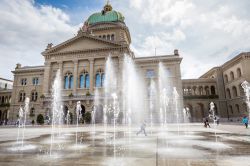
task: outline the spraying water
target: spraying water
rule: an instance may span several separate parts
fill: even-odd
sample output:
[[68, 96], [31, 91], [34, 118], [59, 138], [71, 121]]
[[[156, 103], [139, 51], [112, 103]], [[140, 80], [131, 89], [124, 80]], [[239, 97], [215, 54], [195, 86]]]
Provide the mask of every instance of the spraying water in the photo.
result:
[[60, 125], [62, 124], [63, 118], [63, 112], [61, 100], [61, 81], [60, 70], [58, 70], [56, 74], [56, 75], [52, 88], [52, 116], [51, 133], [51, 138], [50, 151], [50, 155], [52, 155], [53, 146], [55, 134], [56, 134], [60, 135], [60, 131], [61, 129]]
[[163, 64], [164, 63], [160, 62], [159, 65], [158, 81], [159, 87], [159, 96], [160, 116], [159, 118], [162, 125], [163, 127], [164, 125], [166, 126], [168, 122], [171, 122], [174, 118], [173, 114], [170, 109], [168, 103], [169, 105], [169, 96], [171, 96], [170, 90], [171, 88], [169, 80], [169, 74], [167, 70]]
[[[214, 128], [216, 128], [216, 123], [215, 125], [216, 121], [215, 109], [215, 105], [212, 101], [210, 104], [209, 116], [213, 121]], [[217, 137], [216, 130], [214, 130], [215, 134], [216, 141], [217, 143]]]
[[179, 135], [180, 126], [179, 122], [180, 124], [179, 114], [178, 103], [179, 95], [175, 86], [173, 89], [173, 94], [175, 105], [176, 117], [176, 121], [178, 128], [178, 137]]
[[30, 100], [27, 96], [25, 99], [24, 114], [23, 126], [22, 137], [22, 148], [23, 146], [25, 134], [25, 128], [27, 115], [29, 111], [29, 104]]
[[78, 144], [78, 132], [79, 120], [81, 116], [81, 110], [82, 112], [81, 103], [80, 101], [77, 102], [76, 111], [76, 119], [77, 117], [76, 122], [77, 123], [76, 130], [76, 148]]
[[18, 129], [17, 140], [17, 144], [19, 142], [20, 132], [20, 128], [23, 127], [24, 123], [23, 125], [24, 112], [23, 108], [20, 106], [19, 112], [18, 125]]
[[[250, 86], [249, 82], [245, 81], [241, 84], [241, 85], [244, 90], [245, 95], [246, 99], [247, 107], [248, 105], [248, 110], [250, 110]], [[250, 114], [249, 115], [250, 117]]]

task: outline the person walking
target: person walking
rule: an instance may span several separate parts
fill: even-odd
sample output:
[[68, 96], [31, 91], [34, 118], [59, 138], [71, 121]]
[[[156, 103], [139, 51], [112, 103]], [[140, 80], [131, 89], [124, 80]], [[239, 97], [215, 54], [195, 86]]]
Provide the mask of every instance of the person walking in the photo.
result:
[[146, 137], [147, 135], [147, 134], [145, 130], [146, 126], [145, 120], [141, 125], [140, 130], [141, 131], [138, 131], [136, 135], [140, 134], [142, 131]]
[[242, 120], [242, 123], [246, 126], [244, 127], [248, 128], [248, 117], [246, 116], [244, 116]]

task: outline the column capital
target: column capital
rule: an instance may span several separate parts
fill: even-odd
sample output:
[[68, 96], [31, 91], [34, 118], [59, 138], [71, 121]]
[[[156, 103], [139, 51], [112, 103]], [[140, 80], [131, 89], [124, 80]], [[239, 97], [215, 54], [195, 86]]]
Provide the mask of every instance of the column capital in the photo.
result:
[[77, 64], [78, 63], [78, 59], [73, 59], [75, 60], [72, 60], [74, 64]]
[[58, 64], [63, 64], [63, 63], [62, 59], [61, 61], [57, 61]]
[[88, 58], [88, 60], [90, 63], [94, 63], [94, 58]]

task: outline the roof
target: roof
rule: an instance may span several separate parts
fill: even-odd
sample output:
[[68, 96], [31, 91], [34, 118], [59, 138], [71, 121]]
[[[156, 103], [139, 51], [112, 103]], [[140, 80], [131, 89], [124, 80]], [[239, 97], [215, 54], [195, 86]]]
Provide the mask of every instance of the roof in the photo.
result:
[[0, 76], [0, 80], [9, 81], [9, 82], [13, 82], [13, 81], [8, 79], [2, 78]]
[[113, 22], [124, 22], [124, 18], [125, 19], [123, 15], [119, 12], [114, 10], [112, 10], [112, 6], [111, 5], [107, 3], [104, 7], [102, 11], [100, 12], [95, 13], [90, 16], [89, 17], [87, 21], [88, 25], [96, 24], [96, 23]]

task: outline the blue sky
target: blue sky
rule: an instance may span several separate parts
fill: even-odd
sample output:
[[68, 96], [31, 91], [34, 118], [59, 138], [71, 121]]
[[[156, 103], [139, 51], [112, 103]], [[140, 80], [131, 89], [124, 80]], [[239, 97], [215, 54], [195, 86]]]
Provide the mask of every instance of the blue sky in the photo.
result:
[[38, 7], [42, 5], [50, 5], [56, 8], [60, 8], [61, 9], [66, 13], [70, 15], [71, 19], [72, 20], [70, 20], [72, 24], [77, 24], [83, 20], [82, 16], [86, 16], [92, 13], [89, 12], [95, 10], [97, 11], [104, 6], [102, 5], [107, 1], [103, 0], [35, 0], [35, 5], [39, 6]]
[[[198, 0], [110, 0], [114, 10], [120, 11], [125, 17], [126, 24], [130, 30], [132, 41], [131, 47], [136, 56], [153, 56], [157, 47], [157, 55], [166, 55], [173, 54], [174, 49], [179, 49], [180, 55], [184, 58], [181, 65], [182, 75], [183, 78], [197, 78], [211, 68], [221, 64], [235, 56], [239, 53], [250, 51], [250, 0], [244, 0], [237, 1], [233, 0], [208, 0], [204, 1]], [[43, 65], [44, 61], [41, 52], [45, 49], [47, 44], [52, 42], [55, 45], [73, 37], [86, 19], [90, 15], [95, 12], [101, 11], [106, 1], [104, 0], [0, 0], [0, 50], [1, 54], [0, 69], [0, 77], [4, 77], [10, 79], [14, 78], [11, 72], [14, 68], [16, 63], [20, 63], [24, 66], [31, 65]]]

